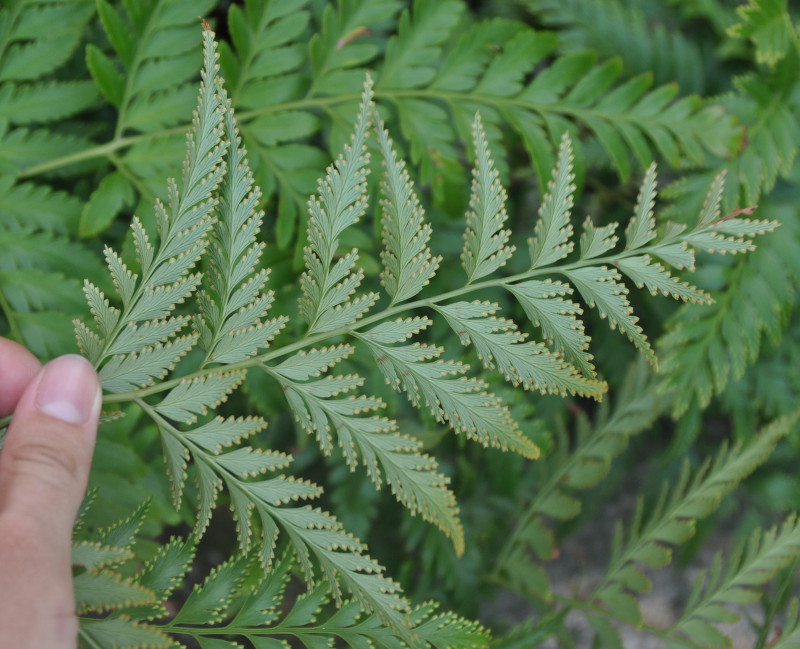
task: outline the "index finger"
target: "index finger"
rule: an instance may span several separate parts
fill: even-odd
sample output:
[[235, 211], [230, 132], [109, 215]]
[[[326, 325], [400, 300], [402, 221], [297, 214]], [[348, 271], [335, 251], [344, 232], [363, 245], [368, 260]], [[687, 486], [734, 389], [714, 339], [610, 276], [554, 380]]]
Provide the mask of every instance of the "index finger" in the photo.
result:
[[0, 337], [0, 418], [13, 412], [24, 390], [38, 373], [42, 366], [36, 357], [23, 346], [11, 340]]

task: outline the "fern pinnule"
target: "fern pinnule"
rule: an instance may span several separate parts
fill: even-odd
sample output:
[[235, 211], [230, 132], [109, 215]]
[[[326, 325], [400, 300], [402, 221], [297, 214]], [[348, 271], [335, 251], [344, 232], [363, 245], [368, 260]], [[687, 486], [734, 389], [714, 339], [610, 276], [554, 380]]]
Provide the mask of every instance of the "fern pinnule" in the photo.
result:
[[306, 269], [300, 280], [303, 295], [300, 301], [300, 313], [309, 325], [308, 333], [330, 331], [350, 324], [364, 315], [377, 299], [377, 294], [369, 293], [350, 299], [365, 276], [360, 268], [353, 270], [359, 255], [355, 249], [334, 263], [341, 233], [360, 219], [367, 207], [367, 179], [369, 155], [366, 149], [366, 140], [374, 111], [372, 81], [368, 76], [363, 93], [355, 129], [349, 144], [345, 146], [345, 151], [326, 171], [326, 176], [319, 181], [318, 196], [309, 200], [308, 245], [304, 250]]
[[436, 307], [457, 334], [464, 345], [472, 344], [476, 349], [479, 359], [487, 369], [498, 368], [501, 374], [515, 386], [521, 385], [526, 389], [567, 396], [576, 394], [600, 400], [608, 388], [604, 382], [586, 378], [557, 352], [552, 352], [545, 344], [526, 341], [527, 335], [519, 331], [516, 323], [511, 320], [494, 316], [500, 308], [496, 303], [482, 302], [458, 302]]
[[565, 257], [572, 251], [574, 245], [571, 240], [573, 228], [570, 222], [571, 209], [574, 203], [574, 194], [576, 187], [574, 183], [575, 176], [572, 167], [574, 157], [570, 138], [565, 131], [562, 137], [556, 166], [539, 210], [539, 216], [534, 229], [535, 235], [528, 241], [531, 262], [530, 269], [548, 265]]
[[480, 379], [465, 376], [471, 366], [460, 362], [440, 359], [444, 348], [421, 343], [402, 344], [408, 337], [408, 328], [423, 329], [426, 321], [416, 320], [400, 324], [385, 323], [357, 336], [367, 344], [387, 382], [395, 389], [404, 391], [412, 405], [419, 407], [424, 403], [439, 422], [447, 423], [455, 430], [484, 445], [506, 450], [511, 450], [530, 458], [538, 457], [538, 449], [523, 433], [500, 398], [488, 392], [486, 382]]
[[507, 194], [499, 179], [499, 173], [495, 168], [479, 112], [473, 121], [473, 137], [475, 152], [475, 162], [469, 208], [466, 214], [466, 226], [464, 236], [464, 246], [461, 259], [468, 277], [468, 283], [492, 273], [504, 266], [515, 250], [516, 246], [508, 244], [512, 231], [503, 228], [508, 218], [506, 207]]
[[267, 321], [263, 320], [273, 300], [273, 291], [263, 291], [269, 275], [269, 269], [256, 270], [265, 244], [256, 241], [264, 214], [258, 208], [261, 192], [254, 182], [229, 99], [223, 96], [225, 134], [229, 145], [227, 156], [227, 172], [219, 191], [218, 217], [213, 226], [209, 251], [209, 267], [205, 275], [205, 287], [198, 297], [201, 314], [194, 319], [195, 328], [199, 334], [199, 344], [206, 354], [201, 367], [213, 363], [230, 364], [245, 360], [265, 348], [283, 327], [289, 318], [280, 317]]
[[[648, 168], [641, 186], [633, 216], [630, 220], [625, 231], [626, 241], [625, 250], [633, 250], [643, 246], [656, 237], [654, 212], [655, 200], [657, 195], [656, 166], [653, 162]], [[702, 216], [700, 220], [702, 226]]]
[[442, 260], [442, 256], [433, 256], [429, 247], [432, 226], [424, 220], [424, 211], [415, 192], [404, 161], [399, 159], [392, 146], [392, 141], [377, 112], [373, 118], [383, 160], [384, 174], [381, 186], [383, 197], [380, 203], [383, 209], [382, 232], [385, 249], [380, 253], [384, 268], [381, 274], [381, 281], [391, 299], [391, 304], [402, 302], [418, 294], [429, 282], [436, 272]]
[[506, 285], [507, 289], [514, 295], [531, 323], [536, 327], [540, 328], [543, 338], [553, 350], [560, 353], [589, 379], [596, 379], [596, 372], [592, 362], [593, 357], [589, 351], [590, 337], [586, 334], [584, 322], [578, 316], [583, 315], [583, 309], [567, 297], [573, 294], [573, 288], [564, 282], [548, 280], [532, 280]]

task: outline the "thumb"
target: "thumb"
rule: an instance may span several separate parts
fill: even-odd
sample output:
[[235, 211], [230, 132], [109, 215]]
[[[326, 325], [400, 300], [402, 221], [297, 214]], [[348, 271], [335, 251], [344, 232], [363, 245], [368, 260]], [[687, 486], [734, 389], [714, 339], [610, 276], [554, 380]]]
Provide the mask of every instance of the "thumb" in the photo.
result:
[[[3, 601], [0, 607], [0, 648], [47, 647], [54, 649], [75, 649], [78, 629], [72, 585], [71, 559], [71, 534], [75, 516], [85, 491], [96, 434], [101, 397], [98, 378], [91, 364], [81, 357], [72, 355], [61, 357], [45, 365], [24, 390], [16, 407], [0, 457], [0, 560], [0, 591]], [[37, 611], [36, 623], [31, 625], [31, 611]]]
[[68, 543], [75, 516], [85, 491], [95, 440], [101, 400], [99, 381], [95, 370], [87, 360], [77, 355], [67, 355], [56, 359], [44, 366], [22, 394], [14, 413], [0, 457], [0, 513], [31, 518], [31, 523], [40, 526], [41, 533]]

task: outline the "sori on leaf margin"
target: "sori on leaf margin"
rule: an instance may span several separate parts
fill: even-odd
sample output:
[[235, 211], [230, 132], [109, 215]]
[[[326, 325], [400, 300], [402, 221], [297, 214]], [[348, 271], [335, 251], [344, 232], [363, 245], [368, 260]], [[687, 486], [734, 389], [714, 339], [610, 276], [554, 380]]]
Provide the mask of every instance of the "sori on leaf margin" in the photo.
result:
[[[242, 551], [249, 554], [260, 531], [259, 556], [265, 569], [273, 562], [279, 530], [284, 532], [310, 585], [321, 573], [337, 602], [342, 600], [340, 580], [364, 608], [401, 630], [408, 606], [398, 587], [335, 518], [320, 510], [291, 504], [321, 495], [320, 486], [281, 475], [265, 478], [291, 464], [290, 455], [241, 444], [267, 424], [261, 417], [225, 418], [209, 414], [241, 384], [249, 367], [258, 367], [279, 383], [301, 428], [316, 437], [324, 453], [331, 453], [335, 436], [351, 469], [362, 463], [378, 488], [386, 481], [401, 504], [441, 528], [463, 553], [464, 539], [455, 498], [435, 459], [424, 453], [420, 441], [401, 433], [395, 421], [373, 414], [385, 406], [379, 398], [357, 394], [364, 380], [355, 374], [333, 375], [327, 371], [355, 351], [347, 337], [364, 342], [389, 384], [452, 428], [483, 444], [537, 458], [539, 449], [525, 437], [505, 405], [465, 363], [440, 359], [445, 349], [422, 342], [408, 342], [433, 323], [430, 317], [410, 314], [422, 309], [444, 318], [464, 345], [472, 345], [485, 368], [526, 389], [599, 398], [607, 388], [595, 371], [580, 305], [570, 298], [575, 292], [655, 363], [655, 356], [628, 302], [623, 273], [638, 287], [686, 301], [710, 302], [708, 294], [672, 276], [663, 264], [679, 269], [695, 267], [694, 249], [736, 253], [754, 249], [752, 238], [778, 225], [719, 213], [724, 177], [716, 177], [694, 228], [667, 222], [659, 236], [653, 211], [656, 195], [655, 165], [648, 169], [620, 251], [616, 223], [598, 227], [585, 220], [576, 253], [571, 216], [575, 190], [570, 137], [565, 132], [529, 246], [530, 262], [525, 272], [493, 278], [515, 252], [507, 225], [506, 199], [479, 115], [474, 122], [475, 164], [462, 258], [467, 280], [463, 286], [431, 297], [417, 297], [435, 273], [440, 260], [428, 247], [432, 232], [403, 161], [399, 159], [373, 103], [371, 80], [367, 80], [352, 140], [319, 183], [319, 194], [311, 200], [300, 311], [308, 326], [301, 339], [270, 347], [287, 317], [265, 319], [273, 297], [265, 288], [269, 271], [259, 268], [260, 199], [218, 70], [213, 32], [204, 24], [205, 53], [201, 89], [180, 185], [170, 179], [167, 204], [155, 202], [158, 236], [147, 233], [137, 216], [132, 225], [138, 267], [134, 273], [110, 247], [104, 253], [122, 305], [118, 309], [89, 281], [84, 286], [96, 327], [75, 322], [80, 349], [98, 368], [109, 404], [135, 401], [158, 426], [177, 505], [186, 486], [188, 465], [193, 463], [198, 490], [197, 538], [206, 530], [220, 489], [228, 490]], [[339, 253], [340, 234], [362, 217], [368, 207], [369, 137], [374, 129], [384, 165], [382, 283], [390, 299], [385, 308], [369, 313], [382, 296], [375, 291], [356, 294], [365, 276], [357, 264], [358, 252]], [[541, 337], [541, 342], [530, 342], [514, 321], [499, 316], [498, 303], [456, 300], [498, 286], [512, 293]], [[178, 361], [196, 346], [202, 353], [192, 372], [166, 379]], [[194, 296], [195, 313], [174, 315], [175, 308]], [[205, 273], [191, 272], [204, 255], [208, 261]]]

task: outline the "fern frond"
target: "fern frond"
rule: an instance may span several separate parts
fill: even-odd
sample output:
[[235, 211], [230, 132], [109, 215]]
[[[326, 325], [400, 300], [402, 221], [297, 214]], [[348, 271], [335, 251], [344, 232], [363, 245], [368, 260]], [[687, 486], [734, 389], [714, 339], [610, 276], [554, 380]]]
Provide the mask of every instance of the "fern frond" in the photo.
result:
[[[318, 586], [300, 598], [281, 621], [278, 611], [285, 608], [285, 588], [290, 562], [285, 560], [264, 578], [257, 563], [246, 558], [232, 559], [214, 568], [202, 583], [197, 584], [175, 612], [168, 612], [166, 599], [186, 578], [194, 547], [175, 538], [160, 548], [154, 557], [132, 577], [122, 578], [107, 565], [121, 566], [128, 562], [135, 531], [144, 509], [114, 527], [114, 539], [121, 544], [115, 548], [96, 544], [78, 543], [73, 556], [79, 557], [78, 565], [98, 567], [105, 561], [102, 571], [84, 571], [76, 577], [76, 595], [81, 605], [80, 631], [81, 647], [174, 647], [173, 635], [193, 636], [205, 647], [205, 636], [222, 634], [257, 639], [290, 633], [313, 645], [314, 638], [330, 634], [352, 640], [354, 649], [360, 639], [371, 639], [383, 647], [396, 647], [400, 639], [376, 617], [365, 615], [359, 605], [353, 602], [341, 603], [342, 608], [331, 616], [331, 629], [322, 633], [316, 628], [305, 629], [328, 601], [331, 593], [337, 594], [335, 581]], [[485, 632], [476, 625], [449, 614], [433, 617], [430, 625], [426, 624], [433, 610], [420, 608], [415, 611], [413, 623], [423, 637], [437, 638], [440, 628], [448, 627], [455, 631]], [[317, 528], [316, 535], [331, 535], [331, 531]], [[109, 559], [112, 549], [117, 551], [115, 558]], [[464, 639], [464, 648], [473, 646]]]
[[[158, 590], [152, 587], [162, 579], [170, 580], [168, 575], [176, 573], [182, 579], [188, 568], [187, 561], [191, 554], [183, 553], [184, 563], [177, 571], [167, 565], [162, 565], [164, 572], [158, 579], [123, 576], [124, 567], [134, 557], [132, 549], [138, 531], [147, 512], [147, 505], [143, 505], [126, 518], [92, 536], [100, 541], [74, 540], [72, 550], [72, 563], [76, 572], [74, 579], [76, 601], [80, 624], [79, 647], [111, 647], [168, 649], [173, 646], [172, 638], [146, 623], [149, 618], [165, 611], [161, 601], [171, 590]], [[145, 572], [162, 560], [176, 544], [172, 542], [145, 568]]]
[[[80, 43], [84, 28], [95, 11], [91, 0], [78, 0], [43, 3], [14, 3], [3, 8], [0, 14], [0, 20], [3, 24], [5, 37], [0, 48], [0, 82], [19, 82], [37, 80], [63, 65]], [[57, 119], [68, 114], [74, 106], [70, 106], [69, 97], [64, 97], [65, 107], [51, 106], [44, 119]], [[17, 92], [30, 95], [44, 92], [48, 86], [47, 82], [38, 82], [29, 86], [17, 86]], [[7, 93], [10, 86], [4, 84]], [[10, 93], [5, 96], [12, 100]]]
[[345, 229], [359, 220], [367, 206], [366, 185], [367, 165], [369, 158], [366, 148], [366, 139], [372, 116], [372, 84], [369, 80], [364, 91], [355, 130], [343, 156], [327, 169], [326, 177], [319, 182], [319, 196], [309, 201], [308, 244], [304, 251], [307, 270], [300, 279], [303, 294], [299, 310], [309, 326], [309, 333], [329, 331], [350, 324], [362, 316], [375, 302], [377, 294], [369, 293], [350, 299], [365, 275], [361, 269], [353, 270], [358, 256], [355, 249], [334, 263], [334, 257], [338, 251], [339, 237]]
[[[211, 570], [203, 581], [194, 585], [188, 595], [168, 613], [163, 604], [176, 583], [184, 582], [188, 568], [184, 560], [193, 554], [194, 548], [175, 539], [160, 548], [157, 557], [131, 579], [138, 585], [166, 580], [169, 584], [166, 590], [158, 590], [162, 613], [155, 618], [147, 617], [147, 609], [133, 605], [99, 619], [81, 617], [81, 647], [174, 647], [174, 638], [191, 638], [202, 647], [227, 648], [243, 646], [239, 642], [248, 641], [256, 647], [282, 647], [287, 636], [306, 649], [316, 649], [337, 642], [352, 649], [371, 647], [390, 649], [411, 646], [426, 649], [485, 649], [490, 641], [490, 633], [480, 625], [448, 612], [439, 612], [435, 603], [426, 603], [415, 607], [409, 618], [412, 641], [400, 637], [378, 617], [364, 612], [357, 601], [340, 602], [338, 610], [331, 611], [332, 592], [327, 584], [320, 584], [294, 598], [287, 591], [293, 565], [287, 556], [266, 575], [260, 574], [259, 565], [248, 557], [230, 559]], [[84, 641], [99, 643], [84, 645]]]
[[714, 58], [709, 56], [704, 42], [674, 28], [676, 21], [670, 5], [654, 4], [645, 6], [618, 0], [523, 0], [520, 4], [540, 22], [557, 33], [559, 52], [566, 53], [593, 49], [603, 58], [618, 57], [623, 61], [626, 75], [651, 74], [657, 84], [677, 82], [685, 92], [700, 92], [713, 82], [716, 67]]
[[680, 545], [693, 535], [696, 521], [706, 517], [716, 509], [721, 499], [768, 458], [778, 441], [792, 430], [797, 420], [797, 415], [777, 420], [765, 428], [743, 449], [740, 444], [730, 449], [723, 448], [712, 462], [707, 462], [692, 476], [687, 463], [675, 485], [663, 489], [657, 502], [650, 507], [646, 516], [643, 501], [639, 502], [625, 539], [621, 527], [617, 531], [608, 570], [592, 596], [614, 611], [614, 615], [632, 624], [640, 624], [641, 616], [636, 600], [629, 594], [642, 592], [650, 587], [650, 581], [642, 569], [658, 569], [669, 563], [673, 546]]
[[710, 570], [702, 572], [696, 580], [682, 617], [670, 628], [670, 634], [676, 637], [667, 644], [675, 648], [689, 646], [680, 635], [691, 641], [691, 646], [721, 648], [730, 646], [730, 640], [714, 625], [736, 622], [741, 616], [728, 607], [745, 605], [760, 599], [762, 594], [761, 588], [774, 577], [775, 573], [787, 567], [800, 553], [800, 524], [794, 515], [786, 519], [781, 526], [765, 531], [758, 529], [753, 533], [747, 543], [736, 549], [723, 560], [722, 554], [716, 554]]
[[81, 296], [80, 283], [74, 278], [86, 272], [102, 272], [102, 267], [83, 245], [61, 236], [37, 232], [28, 227], [19, 227], [11, 221], [5, 226], [0, 222], [0, 311], [8, 324], [10, 336], [25, 344], [35, 353], [44, 356], [72, 351], [75, 342], [63, 334], [69, 330], [69, 320], [81, 312]]
[[[797, 256], [800, 252], [795, 232], [797, 226], [791, 215], [792, 206], [769, 200], [760, 210], [771, 220], [758, 222], [758, 227], [773, 229], [779, 223], [788, 231], [786, 235], [766, 237], [761, 248], [731, 267], [727, 280], [728, 286], [717, 302], [707, 309], [687, 304], [672, 318], [667, 333], [659, 342], [666, 391], [673, 396], [672, 412], [675, 417], [682, 414], [695, 403], [704, 408], [714, 395], [723, 391], [731, 380], [737, 380], [758, 355], [764, 333], [775, 339], [780, 335], [783, 320], [782, 315], [794, 300], [796, 280], [800, 275]], [[734, 233], [741, 247], [749, 244], [748, 236]], [[727, 222], [734, 219], [717, 221], [724, 228]], [[692, 386], [690, 391], [685, 391], [685, 386]]]
[[[87, 249], [63, 236], [72, 232], [81, 209], [76, 197], [65, 191], [53, 191], [47, 185], [23, 182], [19, 171], [29, 164], [37, 164], [54, 156], [68, 155], [89, 145], [88, 139], [63, 126], [69, 118], [95, 103], [97, 97], [86, 80], [74, 78], [75, 71], [67, 63], [83, 40], [87, 24], [94, 14], [94, 3], [89, 0], [76, 0], [41, 3], [5, 3], [0, 9], [1, 40], [0, 47], [0, 260], [0, 312], [5, 322], [5, 334], [24, 344], [40, 357], [45, 358], [73, 351], [75, 342], [64, 336], [67, 321], [77, 316], [75, 276], [96, 271], [94, 257]], [[92, 259], [80, 270], [80, 259]]]
[[762, 197], [771, 192], [779, 179], [789, 179], [799, 150], [800, 128], [794, 118], [800, 104], [797, 91], [800, 81], [794, 73], [800, 54], [791, 54], [778, 62], [773, 70], [759, 74], [745, 74], [733, 79], [734, 91], [723, 98], [723, 104], [728, 112], [738, 117], [747, 127], [747, 145], [726, 162], [683, 178], [666, 189], [663, 193], [674, 200], [674, 206], [670, 211], [678, 214], [687, 210], [693, 212], [699, 207], [699, 188], [704, 186], [721, 173], [727, 172], [727, 181], [722, 206], [725, 211], [732, 211], [739, 205], [755, 205], [762, 202]]
[[[512, 256], [503, 189], [479, 117], [474, 122], [476, 168], [464, 252], [467, 282], [459, 288], [413, 301], [439, 263], [430, 250], [431, 228], [425, 224], [409, 179], [381, 124], [377, 136], [385, 164], [386, 283], [391, 301], [388, 307], [363, 317], [379, 297], [373, 292], [353, 297], [365, 275], [356, 265], [357, 250], [339, 255], [340, 241], [367, 210], [368, 137], [376, 114], [369, 79], [364, 90], [354, 132], [344, 152], [329, 168], [310, 204], [300, 311], [309, 328], [301, 339], [268, 348], [285, 319], [263, 321], [273, 297], [266, 287], [269, 271], [258, 266], [263, 246], [255, 241], [260, 226], [259, 197], [230, 104], [216, 72], [213, 36], [206, 30], [203, 79], [181, 185], [169, 181], [167, 202], [156, 201], [157, 237], [135, 218], [131, 229], [135, 263], [108, 248], [105, 258], [120, 301], [112, 305], [105, 289], [87, 281], [85, 289], [97, 327], [76, 326], [77, 337], [98, 366], [111, 402], [134, 401], [158, 427], [176, 506], [193, 476], [199, 508], [195, 537], [203, 535], [223, 489], [236, 522], [240, 548], [258, 555], [263, 570], [271, 567], [279, 535], [289, 544], [310, 587], [323, 580], [339, 604], [348, 590], [359, 604], [408, 639], [412, 635], [401, 590], [335, 518], [302, 502], [322, 495], [320, 486], [279, 473], [292, 462], [288, 455], [241, 442], [267, 425], [262, 418], [224, 418], [212, 412], [243, 380], [248, 368], [259, 366], [278, 382], [303, 430], [315, 436], [325, 454], [338, 442], [350, 468], [362, 462], [376, 486], [386, 480], [402, 505], [440, 527], [463, 553], [464, 538], [455, 501], [434, 459], [423, 453], [421, 442], [399, 433], [397, 423], [374, 414], [384, 402], [357, 392], [364, 381], [360, 376], [328, 372], [355, 349], [341, 339], [354, 338], [369, 348], [391, 386], [405, 391], [414, 406], [426, 405], [436, 418], [481, 443], [536, 458], [539, 449], [520, 430], [503, 401], [461, 361], [438, 360], [445, 350], [415, 338], [433, 322], [415, 311], [426, 308], [443, 317], [464, 342], [473, 345], [485, 367], [497, 367], [512, 383], [543, 391], [599, 397], [606, 386], [595, 378], [579, 307], [565, 298], [573, 290], [565, 283], [543, 281], [560, 274], [595, 308], [646, 352], [650, 350], [628, 302], [619, 268], [637, 283], [681, 297], [697, 297], [692, 288], [676, 282], [653, 257], [670, 264], [692, 266], [690, 247], [749, 250], [751, 236], [767, 228], [752, 220], [720, 218], [716, 208], [722, 185], [716, 184], [696, 226], [668, 226], [657, 237], [653, 213], [655, 169], [648, 170], [624, 250], [617, 250], [615, 227], [586, 223], [576, 255], [570, 212], [574, 191], [571, 140], [560, 132], [559, 162], [535, 227], [528, 270], [504, 277], [490, 277]], [[511, 290], [544, 333], [544, 342], [528, 342], [511, 320], [493, 318], [499, 307], [493, 303], [462, 301], [469, 293], [500, 288]], [[234, 562], [219, 569], [232, 579], [213, 576], [201, 591], [214, 592], [221, 581], [231, 582], [220, 601], [198, 594], [191, 605], [207, 617], [219, 620], [243, 570]], [[507, 75], [497, 75], [498, 92], [518, 92], [525, 66], [515, 63]], [[180, 302], [193, 297], [200, 309], [191, 334], [184, 333], [190, 317], [177, 310]], [[410, 60], [418, 69], [430, 53], [407, 57], [398, 38], [398, 70]], [[354, 70], [330, 50], [332, 70]], [[165, 378], [182, 356], [180, 375]], [[420, 33], [406, 17], [411, 42]], [[580, 81], [570, 93], [589, 91]], [[194, 270], [205, 256], [204, 276]], [[312, 42], [312, 52], [329, 44]], [[187, 354], [198, 343], [203, 353]]]
[[337, 598], [341, 599], [339, 579], [367, 610], [374, 612], [396, 629], [405, 629], [405, 620], [402, 611], [407, 607], [396, 584], [382, 575], [382, 568], [363, 553], [363, 547], [359, 541], [345, 532], [337, 520], [323, 511], [309, 507], [287, 507], [283, 505], [320, 496], [322, 490], [312, 483], [282, 476], [261, 479], [259, 474], [285, 467], [290, 460], [286, 455], [274, 452], [263, 452], [246, 447], [219, 450], [219, 445], [228, 445], [243, 434], [251, 434], [265, 425], [259, 420], [216, 420], [192, 432], [184, 433], [173, 426], [150, 407], [142, 405], [159, 426], [176, 495], [180, 496], [185, 479], [187, 462], [191, 458], [197, 468], [201, 502], [197, 533], [203, 533], [220, 488], [224, 486], [230, 495], [230, 505], [237, 523], [240, 544], [245, 552], [250, 549], [256, 524], [261, 528], [259, 560], [266, 569], [271, 564], [279, 530], [284, 529], [310, 585], [314, 583], [315, 571], [311, 562], [313, 557]]
[[[212, 193], [224, 174], [224, 150], [222, 116], [224, 108], [216, 79], [216, 60], [213, 37], [205, 31], [205, 61], [193, 132], [187, 138], [188, 151], [184, 165], [182, 190], [172, 180], [168, 184], [169, 202], [167, 207], [157, 200], [155, 210], [160, 235], [157, 247], [153, 246], [139, 221], [133, 223], [134, 240], [141, 268], [139, 274], [131, 273], [114, 252], [107, 248], [106, 257], [113, 281], [122, 300], [122, 311], [110, 306], [104, 294], [87, 281], [85, 288], [99, 331], [91, 350], [90, 358], [100, 369], [101, 379], [108, 390], [122, 392], [149, 384], [156, 377], [162, 378], [196, 341], [197, 336], [186, 336], [175, 341], [152, 345], [152, 333], [171, 312], [176, 304], [193, 292], [201, 276], [188, 274], [205, 249], [205, 237], [211, 225]], [[124, 349], [139, 346], [128, 353], [111, 353], [122, 335], [127, 343], [118, 347]], [[89, 340], [84, 330], [78, 327], [79, 342]], [[174, 328], [167, 326], [166, 335], [174, 333]], [[182, 324], [181, 320], [173, 320], [172, 324]]]
[[[617, 59], [598, 65], [592, 52], [571, 52], [555, 59], [551, 65], [527, 78], [557, 47], [554, 35], [503, 21], [484, 21], [465, 31], [440, 65], [434, 46], [423, 51], [429, 56], [423, 67], [421, 55], [414, 56], [415, 66], [437, 71], [429, 87], [425, 85], [426, 74], [419, 74], [413, 89], [378, 79], [378, 97], [387, 96], [397, 105], [404, 132], [411, 143], [412, 160], [423, 163], [424, 180], [433, 180], [435, 165], [427, 159], [428, 146], [449, 157], [454, 126], [464, 136], [476, 106], [488, 123], [509, 122], [523, 140], [543, 184], [553, 164], [553, 144], [576, 123], [588, 129], [622, 178], [627, 177], [632, 167], [631, 156], [645, 167], [657, 151], [674, 165], [687, 156], [700, 164], [706, 150], [722, 156], [733, 149], [741, 136], [731, 120], [725, 117], [718, 106], [708, 106], [694, 96], [674, 101], [677, 88], [667, 85], [649, 91], [653, 79], [647, 74], [618, 84], [622, 66]], [[426, 30], [424, 4], [418, 1], [410, 15], [405, 42], [415, 43], [413, 32]], [[445, 102], [450, 112], [440, 109], [437, 102]], [[415, 115], [426, 114], [424, 123]], [[471, 65], [463, 64], [468, 55]]]

